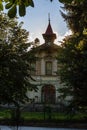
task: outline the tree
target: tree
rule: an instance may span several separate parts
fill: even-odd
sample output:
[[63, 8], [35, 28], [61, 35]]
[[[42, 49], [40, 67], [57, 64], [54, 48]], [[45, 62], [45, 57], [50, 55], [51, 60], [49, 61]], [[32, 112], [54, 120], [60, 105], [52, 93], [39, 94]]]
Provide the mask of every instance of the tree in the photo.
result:
[[38, 47], [40, 44], [40, 40], [37, 38], [36, 37], [33, 43], [32, 42], [33, 48], [34, 48]]
[[73, 32], [72, 35], [65, 38], [61, 46], [60, 52], [58, 52], [58, 60], [59, 66], [58, 73], [60, 76], [61, 81], [65, 86], [59, 90], [62, 95], [65, 99], [66, 96], [71, 96], [73, 97], [70, 106], [71, 104], [71, 107], [79, 108], [83, 107], [81, 108], [87, 107], [87, 98], [86, 94], [87, 90], [87, 67], [86, 69], [87, 63], [87, 31], [86, 33], [87, 27], [87, 16], [85, 16], [86, 11], [87, 13], [87, 9], [85, 5], [86, 3], [87, 5], [87, 1], [85, 0], [83, 2], [75, 3], [77, 2], [70, 4], [64, 4], [64, 8], [68, 13], [66, 14], [62, 13], [62, 15], [67, 23], [69, 27], [72, 31]]
[[[30, 6], [33, 7], [34, 7], [34, 3], [33, 0], [3, 0], [3, 2], [2, 1], [2, 0], [0, 2], [0, 9], [2, 12], [3, 8], [3, 3], [4, 1], [6, 3], [5, 8], [8, 9], [8, 15], [10, 18], [14, 18], [16, 16], [17, 12], [17, 5], [19, 9], [18, 8], [19, 12], [19, 15], [22, 16], [26, 15], [26, 8]], [[70, 3], [74, 0], [58, 0], [63, 3], [64, 2], [65, 2], [68, 3], [66, 2]], [[83, 0], [76, 0], [78, 2]], [[54, 0], [50, 0], [51, 2]]]
[[76, 0], [74, 0], [74, 2], [70, 4], [69, 2], [69, 4], [65, 3], [63, 9], [67, 11], [67, 14], [64, 14], [62, 11], [61, 13], [67, 24], [68, 28], [72, 30], [73, 33], [78, 33], [78, 35], [82, 35], [87, 28], [87, 15], [86, 14], [87, 10], [86, 5], [87, 5], [87, 1], [85, 0], [78, 3]]
[[[0, 32], [3, 34], [0, 41], [0, 104], [4, 104], [8, 103], [9, 104], [14, 104], [18, 108], [21, 103], [25, 103], [29, 99], [26, 94], [27, 91], [30, 90], [36, 90], [36, 87], [33, 85], [31, 83], [32, 78], [30, 74], [30, 69], [31, 71], [30, 64], [28, 63], [32, 62], [33, 58], [34, 58], [32, 53], [29, 52], [28, 49], [30, 46], [31, 45], [27, 42], [28, 40], [28, 35], [29, 33], [24, 29], [22, 29], [22, 24], [20, 23], [19, 25], [15, 19], [10, 20], [7, 16], [8, 15], [2, 14], [0, 16]], [[7, 25], [3, 27], [4, 24], [6, 24]], [[5, 35], [6, 34], [8, 35]]]

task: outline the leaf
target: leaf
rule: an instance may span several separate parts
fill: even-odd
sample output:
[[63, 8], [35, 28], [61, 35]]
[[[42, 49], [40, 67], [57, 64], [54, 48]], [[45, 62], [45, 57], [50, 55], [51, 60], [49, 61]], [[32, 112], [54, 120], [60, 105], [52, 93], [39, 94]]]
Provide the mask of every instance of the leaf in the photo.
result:
[[25, 0], [25, 5], [26, 7], [30, 5], [30, 1], [29, 3], [30, 0]]
[[76, 2], [81, 2], [85, 0], [83, 0], [76, 0]]
[[34, 3], [33, 0], [28, 0], [28, 1], [30, 5], [30, 6], [34, 7]]
[[[58, 0], [62, 3], [70, 3], [74, 0]], [[82, 2], [84, 0], [76, 0], [76, 2]]]
[[16, 4], [14, 4], [10, 10], [9, 8], [8, 15], [10, 18], [14, 18], [16, 16], [17, 10]]
[[4, 0], [5, 2], [9, 2], [9, 0]]
[[12, 8], [10, 7], [14, 4], [11, 3], [9, 3], [5, 5], [6, 10], [7, 9]]
[[10, 2], [11, 3], [15, 3], [16, 0], [3, 0], [6, 2], [4, 3]]
[[70, 3], [74, 0], [59, 0], [62, 4], [63, 2], [66, 3]]
[[0, 11], [4, 10], [3, 9], [3, 5], [1, 1], [0, 3]]
[[19, 14], [20, 16], [24, 16], [26, 13], [26, 9], [24, 4], [20, 4], [19, 7]]

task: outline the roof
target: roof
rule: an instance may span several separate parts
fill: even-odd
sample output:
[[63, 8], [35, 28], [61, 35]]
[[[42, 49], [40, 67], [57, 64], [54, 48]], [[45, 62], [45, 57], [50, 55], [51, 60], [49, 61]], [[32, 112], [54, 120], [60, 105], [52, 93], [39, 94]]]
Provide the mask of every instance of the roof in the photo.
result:
[[43, 34], [42, 34], [44, 39], [46, 40], [49, 39], [53, 42], [56, 38], [56, 35], [53, 31], [50, 23], [50, 19], [49, 22], [49, 24], [48, 25], [45, 33]]
[[53, 31], [49, 20], [49, 23], [47, 29], [45, 33], [46, 35], [50, 35], [53, 34]]
[[45, 43], [35, 48], [36, 52], [40, 53], [44, 51], [45, 52], [50, 52], [48, 53], [57, 52], [59, 49], [61, 47], [53, 43], [52, 45], [48, 45]]

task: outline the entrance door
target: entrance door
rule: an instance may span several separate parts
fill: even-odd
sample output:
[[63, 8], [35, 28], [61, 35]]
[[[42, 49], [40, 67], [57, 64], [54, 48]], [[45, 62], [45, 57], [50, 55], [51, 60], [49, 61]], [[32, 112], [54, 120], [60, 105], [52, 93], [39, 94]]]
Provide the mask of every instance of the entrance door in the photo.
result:
[[55, 87], [51, 85], [45, 85], [47, 86], [43, 86], [42, 89], [42, 93], [41, 98], [42, 96], [42, 101], [43, 103], [47, 103], [54, 104], [55, 102]]

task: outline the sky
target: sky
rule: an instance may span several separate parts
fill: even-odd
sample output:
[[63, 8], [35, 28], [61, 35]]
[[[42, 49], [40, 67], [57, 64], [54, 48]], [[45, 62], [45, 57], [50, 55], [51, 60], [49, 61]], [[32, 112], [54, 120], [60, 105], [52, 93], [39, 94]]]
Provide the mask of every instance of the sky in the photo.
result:
[[29, 31], [29, 41], [34, 41], [35, 38], [39, 38], [41, 44], [44, 43], [44, 38], [43, 40], [42, 34], [45, 33], [46, 29], [48, 25], [48, 14], [50, 13], [51, 26], [52, 26], [53, 31], [57, 34], [57, 38], [55, 42], [56, 43], [60, 43], [57, 41], [59, 41], [63, 38], [64, 38], [65, 35], [70, 34], [70, 32], [68, 28], [67, 27], [66, 23], [62, 17], [60, 12], [61, 8], [61, 6], [62, 6], [64, 5], [58, 2], [60, 1], [56, 0], [53, 0], [53, 2], [50, 2], [50, 0], [33, 0], [35, 4], [35, 5], [34, 9], [33, 7], [27, 7], [26, 15], [23, 17], [19, 17], [18, 21], [20, 22], [22, 21], [24, 22], [23, 27], [24, 28], [28, 31]]

